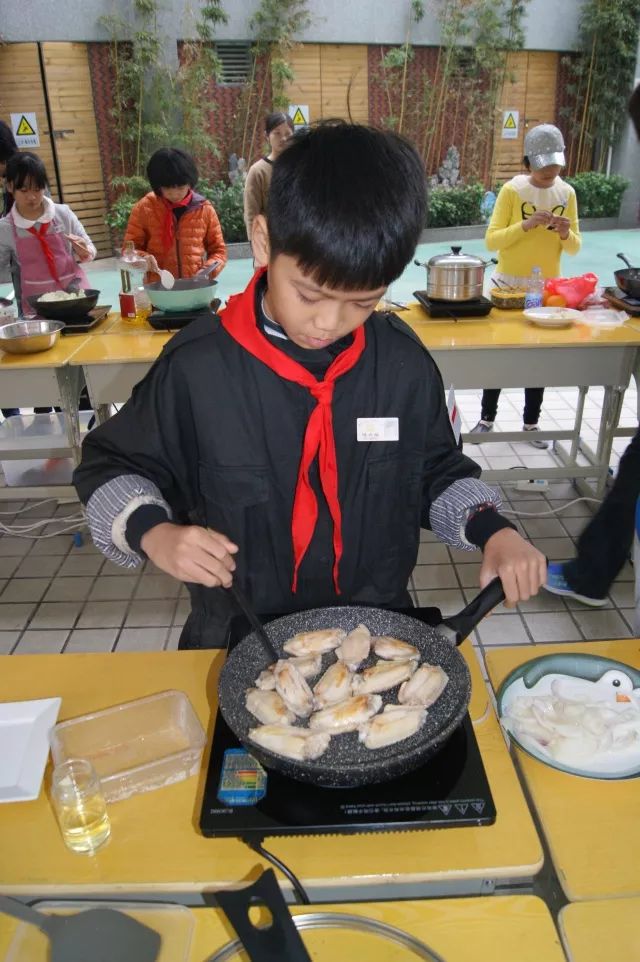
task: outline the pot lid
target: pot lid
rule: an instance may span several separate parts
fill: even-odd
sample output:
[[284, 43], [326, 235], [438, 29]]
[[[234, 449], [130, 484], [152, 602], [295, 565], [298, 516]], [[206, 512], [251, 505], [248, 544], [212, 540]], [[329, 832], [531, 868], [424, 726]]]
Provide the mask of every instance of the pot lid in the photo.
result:
[[455, 270], [468, 268], [485, 267], [487, 263], [481, 258], [472, 254], [463, 253], [460, 247], [452, 245], [450, 253], [436, 255], [429, 259], [428, 263], [428, 267], [444, 267]]
[[[319, 912], [292, 916], [298, 930], [304, 933], [304, 942], [313, 962], [329, 962], [338, 958], [354, 958], [365, 957], [374, 962], [415, 962], [416, 958], [430, 962], [444, 962], [443, 958], [414, 936], [386, 923], [360, 915], [325, 912]], [[250, 958], [238, 940], [226, 945], [211, 956], [208, 962], [246, 962]]]

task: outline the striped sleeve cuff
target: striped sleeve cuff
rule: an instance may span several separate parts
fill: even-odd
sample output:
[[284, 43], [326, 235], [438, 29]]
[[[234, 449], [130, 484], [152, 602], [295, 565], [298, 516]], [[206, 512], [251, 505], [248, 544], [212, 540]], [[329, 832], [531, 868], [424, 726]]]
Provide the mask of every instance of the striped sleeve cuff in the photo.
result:
[[95, 545], [107, 558], [124, 567], [136, 567], [143, 561], [142, 556], [128, 544], [126, 537], [127, 523], [132, 514], [143, 505], [157, 505], [165, 510], [169, 520], [172, 516], [171, 509], [154, 483], [144, 477], [136, 475], [123, 475], [113, 479], [99, 487], [92, 495], [87, 504], [86, 509], [91, 535]]
[[492, 504], [497, 511], [502, 503], [498, 491], [480, 480], [473, 478], [463, 478], [455, 481], [442, 492], [431, 505], [429, 516], [431, 527], [440, 540], [452, 547], [472, 551], [478, 547], [469, 541], [465, 534], [466, 525], [475, 508], [483, 504]]

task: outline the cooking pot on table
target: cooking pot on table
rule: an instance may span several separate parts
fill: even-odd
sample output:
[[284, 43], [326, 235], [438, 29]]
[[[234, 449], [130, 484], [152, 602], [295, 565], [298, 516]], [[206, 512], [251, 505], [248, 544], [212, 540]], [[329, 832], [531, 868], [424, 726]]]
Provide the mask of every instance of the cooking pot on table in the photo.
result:
[[176, 312], [191, 311], [206, 308], [214, 298], [214, 293], [217, 281], [206, 278], [193, 277], [176, 279], [173, 289], [165, 289], [160, 281], [145, 284], [144, 287], [154, 308], [166, 312]]
[[[249, 730], [260, 724], [245, 706], [245, 691], [253, 686], [258, 675], [274, 661], [273, 654], [253, 631], [230, 651], [220, 674], [218, 693], [220, 711], [229, 727], [254, 758], [267, 768], [304, 782], [327, 787], [362, 786], [386, 781], [413, 771], [431, 757], [463, 721], [471, 694], [470, 674], [465, 660], [456, 648], [489, 612], [505, 598], [501, 582], [497, 577], [461, 611], [432, 627], [407, 615], [373, 607], [355, 606], [333, 607], [297, 612], [272, 621], [265, 626], [272, 645], [281, 652], [286, 641], [298, 632], [335, 627], [350, 631], [360, 623], [366, 624], [372, 635], [389, 635], [408, 642], [420, 650], [420, 660], [443, 667], [449, 679], [447, 686], [434, 704], [429, 707], [425, 723], [419, 731], [411, 737], [379, 750], [369, 750], [358, 740], [358, 731], [334, 736], [325, 752], [315, 760], [297, 761], [279, 756], [251, 742], [248, 737]], [[394, 689], [382, 695], [384, 703], [396, 701], [398, 692]], [[323, 655], [323, 672], [335, 659], [335, 653]], [[371, 654], [362, 667], [367, 667], [377, 661]]]
[[425, 266], [427, 273], [427, 295], [429, 299], [458, 302], [478, 299], [483, 296], [484, 273], [487, 266], [494, 261], [486, 261], [476, 255], [463, 253], [460, 246], [451, 246], [451, 253], [433, 256], [427, 263], [413, 261], [418, 266]]
[[616, 271], [614, 275], [618, 288], [626, 294], [634, 298], [640, 298], [640, 268], [634, 268], [623, 253], [619, 253], [615, 255], [627, 264], [628, 269], [623, 269]]

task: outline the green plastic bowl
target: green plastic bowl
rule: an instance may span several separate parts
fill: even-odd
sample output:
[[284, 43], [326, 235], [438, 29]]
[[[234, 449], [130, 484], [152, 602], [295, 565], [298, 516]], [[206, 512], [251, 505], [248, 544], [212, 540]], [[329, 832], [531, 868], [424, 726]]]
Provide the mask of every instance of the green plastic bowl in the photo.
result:
[[205, 308], [210, 304], [214, 297], [215, 288], [217, 284], [216, 280], [188, 278], [184, 279], [176, 279], [174, 287], [170, 290], [165, 289], [160, 281], [143, 285], [154, 308], [166, 312], [180, 312]]

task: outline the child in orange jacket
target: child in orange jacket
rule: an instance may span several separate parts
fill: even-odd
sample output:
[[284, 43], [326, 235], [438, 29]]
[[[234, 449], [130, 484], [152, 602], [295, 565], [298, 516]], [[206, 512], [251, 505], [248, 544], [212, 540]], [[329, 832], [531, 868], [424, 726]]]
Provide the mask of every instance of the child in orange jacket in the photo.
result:
[[192, 156], [177, 148], [161, 148], [152, 155], [147, 166], [147, 174], [152, 190], [136, 203], [131, 212], [123, 243], [133, 242], [136, 252], [146, 260], [148, 274], [146, 281], [158, 280], [158, 269], [168, 270], [177, 278], [188, 278], [197, 274], [214, 278], [221, 272], [227, 260], [227, 253], [220, 223], [213, 205], [194, 190], [198, 180], [198, 170]]

